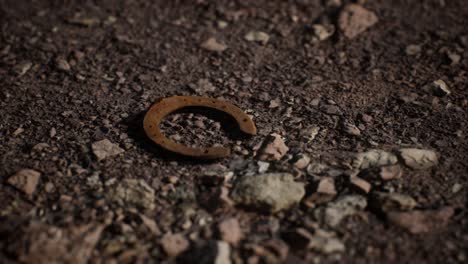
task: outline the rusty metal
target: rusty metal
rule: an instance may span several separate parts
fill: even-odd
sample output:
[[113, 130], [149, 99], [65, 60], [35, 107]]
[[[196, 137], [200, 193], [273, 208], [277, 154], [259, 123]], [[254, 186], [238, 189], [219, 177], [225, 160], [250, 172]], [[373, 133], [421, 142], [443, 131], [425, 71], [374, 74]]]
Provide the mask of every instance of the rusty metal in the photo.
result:
[[256, 127], [252, 119], [239, 108], [227, 102], [211, 98], [191, 96], [172, 96], [174, 97], [165, 98], [154, 104], [145, 115], [144, 122], [144, 130], [149, 138], [164, 149], [187, 156], [203, 159], [214, 159], [226, 157], [230, 155], [230, 149], [222, 147], [194, 148], [175, 142], [167, 138], [160, 130], [160, 124], [163, 118], [175, 111], [187, 107], [203, 107], [212, 108], [228, 114], [234, 118], [239, 125], [240, 130], [247, 134], [252, 135], [256, 135]]

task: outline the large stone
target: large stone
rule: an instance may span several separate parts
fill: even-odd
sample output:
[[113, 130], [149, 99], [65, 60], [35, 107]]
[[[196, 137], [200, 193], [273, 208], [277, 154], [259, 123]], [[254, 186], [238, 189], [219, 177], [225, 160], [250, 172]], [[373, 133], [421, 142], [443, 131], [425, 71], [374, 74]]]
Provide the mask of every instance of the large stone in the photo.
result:
[[365, 197], [358, 195], [347, 195], [349, 196], [344, 196], [335, 201], [330, 203], [325, 207], [316, 209], [315, 212], [316, 218], [322, 221], [331, 227], [337, 227], [341, 222], [344, 218], [360, 213], [367, 205], [367, 201]]
[[387, 213], [387, 217], [388, 221], [405, 229], [409, 232], [413, 234], [427, 233], [435, 231], [444, 227], [448, 224], [450, 219], [454, 213], [454, 209], [451, 207], [444, 207], [437, 210], [418, 210], [407, 212], [391, 212]]
[[288, 209], [293, 205], [299, 203], [305, 194], [304, 185], [303, 183], [295, 182], [293, 175], [286, 173], [267, 173], [251, 176], [245, 176], [239, 179], [235, 185], [233, 190], [231, 196], [236, 203], [244, 206], [274, 213], [284, 209]]
[[8, 178], [7, 183], [15, 187], [16, 188], [29, 196], [32, 196], [36, 189], [41, 175], [41, 173], [37, 171], [30, 169], [22, 169], [10, 177]]
[[400, 154], [403, 160], [407, 166], [411, 168], [416, 170], [420, 170], [427, 169], [434, 166], [438, 164], [438, 158], [436, 152], [430, 150], [411, 148], [404, 148], [400, 150]]
[[119, 183], [110, 185], [106, 193], [106, 197], [109, 201], [114, 202], [120, 205], [127, 205], [134, 206], [147, 209], [154, 209], [154, 200], [155, 196], [154, 191], [144, 180], [132, 179], [124, 179]]
[[340, 29], [346, 37], [351, 39], [357, 36], [365, 31], [370, 27], [377, 23], [378, 19], [374, 12], [368, 10], [361, 6], [357, 4], [349, 4], [344, 7], [339, 16], [338, 23]]

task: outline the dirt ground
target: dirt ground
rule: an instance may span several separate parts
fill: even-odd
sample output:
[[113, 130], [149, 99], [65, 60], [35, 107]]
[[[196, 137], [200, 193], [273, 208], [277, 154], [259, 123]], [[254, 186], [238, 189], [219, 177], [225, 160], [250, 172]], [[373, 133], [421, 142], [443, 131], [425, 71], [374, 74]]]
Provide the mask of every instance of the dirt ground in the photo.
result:
[[[466, 0], [378, 0], [356, 1], [337, 0], [257, 1], [135, 1], [131, 0], [77, 1], [45, 1], [1, 0], [0, 5], [0, 263], [418, 263], [467, 263], [468, 254], [468, 89], [468, 4]], [[197, 95], [221, 99], [235, 104], [252, 117], [259, 131], [254, 137], [236, 137], [230, 118], [208, 111], [175, 113], [164, 120], [162, 130], [173, 140], [192, 146], [224, 145], [234, 150], [228, 158], [205, 163], [166, 152], [148, 139], [142, 127], [143, 116], [156, 99], [175, 95]], [[402, 147], [426, 151], [403, 152]], [[255, 195], [269, 194], [264, 200]], [[262, 183], [262, 173], [269, 173]]]

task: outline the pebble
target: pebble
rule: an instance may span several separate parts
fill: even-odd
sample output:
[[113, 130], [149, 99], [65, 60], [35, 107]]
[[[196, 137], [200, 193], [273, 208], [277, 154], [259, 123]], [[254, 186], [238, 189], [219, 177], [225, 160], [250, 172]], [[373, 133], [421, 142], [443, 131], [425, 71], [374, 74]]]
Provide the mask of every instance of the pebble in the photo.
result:
[[92, 148], [93, 152], [99, 162], [100, 161], [106, 159], [106, 158], [118, 155], [124, 152], [124, 150], [117, 145], [112, 143], [111, 141], [107, 139], [103, 139], [92, 144]]
[[460, 60], [461, 60], [461, 56], [458, 54], [453, 52], [449, 52], [448, 51], [447, 56], [450, 60], [451, 61], [451, 65], [455, 65], [459, 64]]
[[268, 169], [270, 165], [270, 163], [269, 162], [259, 161], [257, 162], [258, 168], [258, 172], [261, 173], [265, 173]]
[[307, 167], [309, 165], [310, 161], [311, 160], [309, 156], [305, 154], [298, 154], [295, 159], [294, 166], [299, 169], [303, 169]]
[[49, 135], [52, 139], [57, 133], [55, 128], [51, 128], [49, 132]]
[[348, 135], [355, 136], [360, 136], [361, 134], [361, 133], [360, 129], [356, 126], [352, 124], [346, 123], [344, 126], [344, 132], [348, 134]]
[[143, 180], [139, 179], [125, 179], [116, 184], [112, 179], [106, 182], [107, 187], [108, 185], [108, 190], [105, 195], [108, 201], [114, 202], [122, 206], [124, 205], [127, 206], [134, 206], [146, 209], [153, 209], [155, 206], [154, 201], [155, 197], [155, 193], [153, 189]]
[[21, 127], [17, 128], [12, 134], [15, 138], [17, 136], [24, 132], [24, 129]]
[[35, 170], [29, 169], [22, 169], [13, 175], [8, 178], [7, 183], [11, 185], [24, 193], [30, 197], [32, 196], [36, 189], [40, 179], [41, 175], [41, 173]]
[[359, 169], [367, 169], [369, 168], [385, 166], [397, 164], [398, 160], [397, 156], [389, 152], [383, 150], [373, 149], [366, 152], [360, 153], [357, 154], [353, 162], [353, 167]]
[[280, 135], [276, 134], [271, 134], [264, 142], [262, 147], [260, 148], [259, 153], [259, 159], [262, 160], [269, 160], [273, 161], [275, 160], [279, 160], [287, 153], [289, 149], [284, 142], [284, 141]]
[[173, 234], [167, 233], [169, 234], [166, 234], [161, 238], [160, 243], [164, 251], [169, 257], [173, 257], [178, 255], [180, 254], [189, 248], [189, 241], [181, 234]]
[[267, 33], [260, 31], [250, 31], [245, 35], [244, 39], [251, 42], [253, 41], [262, 43], [264, 46], [268, 42], [270, 37], [269, 36]]
[[28, 72], [31, 68], [33, 64], [31, 62], [27, 61], [16, 65], [15, 66], [13, 69], [13, 70], [18, 76], [22, 76]]
[[375, 13], [357, 4], [347, 4], [342, 10], [339, 15], [338, 21], [338, 25], [340, 29], [346, 37], [351, 39], [359, 35], [378, 22], [378, 18]]
[[319, 208], [315, 209], [314, 213], [317, 219], [321, 220], [329, 226], [332, 227], [336, 227], [340, 224], [342, 220], [349, 216], [355, 215], [359, 213], [366, 208], [367, 204], [367, 200], [365, 197], [358, 195], [349, 195], [338, 198], [336, 201], [329, 203], [325, 208]]
[[204, 94], [208, 92], [213, 92], [217, 89], [216, 88], [208, 79], [199, 79], [196, 86], [194, 87], [193, 87], [196, 93], [200, 94]]
[[344, 243], [337, 238], [333, 233], [325, 231], [326, 230], [317, 229], [314, 234], [310, 238], [308, 248], [313, 250], [324, 254], [341, 253], [345, 251], [345, 247]]
[[223, 220], [218, 226], [218, 230], [220, 234], [221, 239], [226, 242], [227, 242], [232, 245], [237, 245], [242, 238], [243, 235], [238, 221], [236, 218], [230, 218]]
[[358, 189], [358, 190], [367, 194], [368, 193], [369, 193], [372, 187], [370, 183], [363, 179], [358, 177], [351, 177], [350, 180], [350, 184], [354, 187]]
[[378, 209], [384, 212], [397, 211], [406, 211], [413, 210], [417, 206], [417, 202], [410, 196], [402, 194], [396, 193], [373, 192], [371, 198], [372, 204], [378, 207]]
[[325, 113], [331, 115], [341, 115], [342, 113], [341, 109], [336, 105], [324, 105], [320, 107], [320, 110]]
[[232, 199], [238, 204], [249, 207], [273, 213], [289, 208], [295, 204], [299, 203], [305, 194], [304, 184], [299, 182], [295, 182], [293, 175], [286, 173], [267, 173], [257, 175], [241, 177], [236, 183], [231, 194]]
[[313, 27], [312, 28], [314, 33], [314, 37], [312, 40], [313, 42], [322, 41], [323, 41], [331, 37], [335, 32], [335, 26], [331, 25], [327, 25], [315, 24], [311, 26]]
[[421, 51], [421, 47], [420, 45], [412, 44], [411, 44], [406, 47], [405, 52], [408, 56], [414, 56], [420, 53]]
[[436, 152], [431, 150], [411, 148], [405, 148], [398, 150], [405, 164], [409, 167], [415, 170], [421, 170], [430, 168], [438, 164], [438, 158]]
[[209, 38], [201, 44], [201, 48], [202, 48], [206, 50], [218, 52], [222, 52], [226, 50], [227, 48], [227, 46], [217, 41], [215, 38], [211, 37]]
[[68, 62], [63, 58], [60, 57], [56, 59], [56, 66], [59, 70], [66, 71], [70, 71], [71, 68]]
[[423, 90], [436, 96], [442, 97], [450, 94], [451, 93], [448, 87], [444, 81], [440, 79], [428, 84], [423, 87]]
[[317, 205], [325, 203], [331, 201], [337, 194], [337, 192], [333, 178], [325, 177], [321, 178], [314, 193], [313, 192], [310, 196], [305, 199], [305, 204], [309, 207], [314, 209]]
[[443, 228], [448, 224], [450, 219], [454, 213], [454, 209], [451, 207], [443, 207], [437, 210], [418, 210], [407, 212], [391, 212], [387, 213], [387, 219], [389, 222], [401, 227], [413, 234], [429, 233]]

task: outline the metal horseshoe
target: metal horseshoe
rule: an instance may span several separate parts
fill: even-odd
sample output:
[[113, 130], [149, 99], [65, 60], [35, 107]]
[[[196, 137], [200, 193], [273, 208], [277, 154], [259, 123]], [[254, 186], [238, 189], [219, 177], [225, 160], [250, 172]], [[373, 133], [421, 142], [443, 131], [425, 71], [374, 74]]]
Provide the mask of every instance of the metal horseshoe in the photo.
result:
[[250, 117], [239, 108], [234, 105], [224, 101], [210, 98], [193, 96], [174, 96], [172, 97], [164, 98], [150, 107], [144, 118], [144, 128], [145, 132], [150, 139], [164, 149], [187, 156], [203, 159], [212, 159], [223, 158], [229, 156], [231, 152], [229, 148], [219, 147], [197, 148], [188, 147], [182, 144], [174, 142], [166, 137], [160, 130], [160, 124], [163, 118], [176, 110], [187, 107], [203, 107], [212, 108], [228, 114], [234, 118], [238, 124], [241, 131], [252, 136], [256, 134], [256, 126]]

